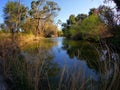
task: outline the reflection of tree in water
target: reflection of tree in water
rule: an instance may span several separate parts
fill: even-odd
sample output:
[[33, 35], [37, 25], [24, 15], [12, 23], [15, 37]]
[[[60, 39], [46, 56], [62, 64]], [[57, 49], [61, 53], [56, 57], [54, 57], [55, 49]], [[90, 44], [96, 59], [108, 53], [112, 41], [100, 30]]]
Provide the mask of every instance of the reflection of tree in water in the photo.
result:
[[63, 43], [63, 49], [67, 50], [67, 54], [68, 54], [70, 58], [74, 58], [75, 57], [80, 60], [85, 60], [90, 68], [94, 68], [94, 69], [98, 70], [98, 65], [99, 67], [98, 61], [99, 63], [99, 57], [98, 53], [94, 47], [88, 42], [84, 41], [76, 41], [68, 40], [64, 40]]
[[[38, 63], [38, 65], [41, 69], [38, 70], [40, 80], [39, 81], [39, 89], [41, 90], [50, 88], [49, 85], [49, 84], [54, 85], [52, 84], [57, 82], [52, 80], [54, 78], [55, 80], [56, 75], [59, 73], [60, 69], [61, 68], [59, 68], [57, 63], [53, 61], [54, 54], [52, 52], [51, 48], [56, 45], [57, 45], [57, 43], [50, 40], [44, 40], [39, 42], [28, 46], [23, 49], [26, 53], [26, 58], [28, 58], [28, 61], [34, 65], [35, 65], [35, 69], [37, 65]], [[33, 71], [35, 71], [34, 69]]]
[[32, 57], [32, 61], [38, 63], [36, 61], [38, 60], [39, 63], [39, 60], [45, 60], [44, 69], [46, 72], [46, 69], [49, 76], [54, 76], [58, 69], [58, 65], [54, 62], [53, 61], [54, 54], [52, 52], [51, 48], [56, 45], [57, 45], [57, 43], [52, 41], [53, 40], [45, 39], [43, 40], [42, 40], [39, 42], [32, 44], [31, 44], [27, 46], [23, 49], [26, 53], [27, 51], [27, 58], [28, 56], [30, 60], [30, 57]]
[[[97, 45], [97, 47], [95, 44], [90, 44], [89, 42], [81, 41], [80, 42], [76, 41], [64, 40], [63, 43], [63, 49], [67, 50], [67, 54], [71, 57], [69, 58], [73, 58], [75, 57], [80, 60], [85, 60], [90, 68], [92, 68], [98, 71], [100, 76], [100, 80], [97, 82], [96, 83], [93, 79], [92, 82], [95, 82], [95, 84], [93, 83], [92, 87], [96, 87], [97, 89], [99, 88], [101, 90], [118, 90], [119, 86], [120, 77], [119, 73], [120, 75], [120, 65], [119, 61], [120, 59], [118, 55], [118, 53], [117, 53], [111, 48], [106, 45], [101, 47]], [[102, 60], [99, 59], [103, 58], [102, 59]], [[96, 48], [94, 47], [96, 46]], [[106, 52], [103, 52], [104, 51]]]
[[52, 54], [50, 50], [52, 47], [53, 46], [57, 44], [55, 42], [51, 42], [46, 40], [38, 42], [39, 43], [26, 44], [26, 45], [22, 47], [18, 47], [19, 45], [16, 41], [16, 43], [11, 42], [13, 41], [5, 41], [4, 39], [4, 42], [0, 43], [0, 50], [1, 48], [0, 54], [0, 58], [4, 59], [3, 66], [5, 77], [7, 77], [8, 87], [11, 88], [22, 90], [38, 90], [37, 88], [39, 87], [40, 90], [44, 88], [49, 88], [48, 85], [50, 75], [52, 77], [53, 77], [59, 72], [59, 68], [57, 64], [54, 62], [52, 60], [54, 56], [53, 53]]

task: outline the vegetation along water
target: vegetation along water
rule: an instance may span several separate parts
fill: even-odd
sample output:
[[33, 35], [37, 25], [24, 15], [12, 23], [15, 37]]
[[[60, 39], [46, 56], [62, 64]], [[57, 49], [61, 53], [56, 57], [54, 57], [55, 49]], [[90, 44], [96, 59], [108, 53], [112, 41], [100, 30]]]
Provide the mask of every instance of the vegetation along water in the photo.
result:
[[[102, 4], [95, 8], [89, 8], [89, 13], [82, 13], [78, 12], [72, 14], [70, 13], [68, 18], [65, 22], [63, 19], [64, 15], [67, 16], [66, 13], [67, 11], [63, 13], [61, 20], [56, 20], [56, 18], [59, 14], [60, 10], [66, 10], [67, 4], [62, 3], [63, 6], [60, 6], [62, 1], [44, 0], [35, 0], [29, 1], [29, 5], [27, 0], [6, 0], [0, 2], [0, 9], [3, 9], [2, 13], [2, 19], [0, 16], [0, 90], [119, 90], [120, 86], [120, 0], [103, 0], [104, 4]], [[1, 3], [5, 3], [3, 8]], [[64, 4], [65, 4], [65, 8], [63, 8]], [[89, 7], [88, 5], [84, 8]], [[72, 12], [72, 6], [71, 9], [70, 11]]]

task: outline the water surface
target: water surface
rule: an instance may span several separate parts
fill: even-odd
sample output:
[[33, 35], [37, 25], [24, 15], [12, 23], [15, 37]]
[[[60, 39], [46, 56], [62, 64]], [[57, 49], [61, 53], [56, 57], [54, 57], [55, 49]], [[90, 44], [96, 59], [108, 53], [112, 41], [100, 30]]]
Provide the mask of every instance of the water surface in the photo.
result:
[[[68, 89], [71, 87], [69, 87], [70, 85], [74, 86], [74, 84], [78, 86], [84, 86], [88, 87], [85, 89], [88, 89], [94, 85], [94, 90], [96, 87], [98, 88], [97, 84], [98, 85], [102, 75], [102, 77], [108, 76], [106, 75], [110, 74], [111, 70], [111, 69], [104, 70], [106, 69], [101, 67], [102, 64], [104, 68], [104, 62], [101, 62], [100, 59], [101, 55], [98, 51], [98, 45], [94, 43], [92, 43], [85, 41], [78, 41], [68, 40], [62, 37], [57, 37], [59, 38], [54, 38], [44, 39], [37, 42], [31, 45], [26, 45], [23, 49], [23, 53], [27, 56], [25, 57], [29, 59], [25, 59], [31, 62], [29, 63], [35, 63], [37, 64], [40, 60], [44, 60], [45, 64], [43, 66], [42, 71], [43, 73], [47, 73], [49, 81], [51, 85], [51, 88], [58, 88], [62, 86], [64, 90], [64, 88]], [[104, 77], [103, 80], [106, 80]]]

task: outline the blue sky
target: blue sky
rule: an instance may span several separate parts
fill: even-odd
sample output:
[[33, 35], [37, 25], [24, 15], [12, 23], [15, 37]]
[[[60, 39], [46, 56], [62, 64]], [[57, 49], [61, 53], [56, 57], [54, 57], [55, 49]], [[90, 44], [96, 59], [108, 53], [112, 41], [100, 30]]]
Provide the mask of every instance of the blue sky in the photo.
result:
[[75, 14], [76, 15], [82, 13], [88, 14], [87, 13], [89, 12], [90, 8], [91, 8], [95, 7], [96, 9], [99, 5], [103, 4], [103, 0], [55, 0], [59, 5], [61, 8], [61, 12], [60, 10], [59, 14], [57, 18], [61, 20], [63, 22], [67, 21], [66, 20], [66, 18], [67, 20], [70, 15], [71, 14]]
[[[60, 13], [59, 11], [57, 18], [56, 16], [56, 22], [59, 18], [62, 22], [64, 22], [67, 20], [70, 15], [71, 14], [75, 14], [76, 15], [80, 13], [86, 13], [86, 15], [89, 11], [91, 7], [92, 8], [95, 7], [96, 9], [99, 5], [103, 4], [103, 0], [52, 0], [56, 2], [57, 2], [61, 9]], [[4, 22], [3, 21], [3, 8], [5, 5], [5, 3], [9, 0], [0, 0], [0, 23]], [[21, 0], [21, 2], [27, 6], [31, 7], [30, 6], [30, 4], [32, 0]]]

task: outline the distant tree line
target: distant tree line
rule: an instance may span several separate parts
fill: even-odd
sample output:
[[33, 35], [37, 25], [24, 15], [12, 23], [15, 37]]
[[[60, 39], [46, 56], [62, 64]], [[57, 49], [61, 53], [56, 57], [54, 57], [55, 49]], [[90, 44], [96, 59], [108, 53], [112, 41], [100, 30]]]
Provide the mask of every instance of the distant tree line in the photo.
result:
[[87, 14], [79, 14], [76, 16], [73, 14], [69, 16], [69, 17], [65, 24], [64, 22], [62, 25], [62, 30], [65, 37], [72, 39], [78, 40], [82, 39], [87, 40], [97, 41], [101, 39], [115, 37], [117, 33], [116, 33], [119, 28], [120, 30], [119, 24], [120, 26], [120, 23], [117, 23], [120, 21], [117, 17], [117, 13], [116, 15], [113, 10], [110, 7], [103, 5], [99, 6], [98, 8], [94, 8], [90, 9], [88, 16]]

